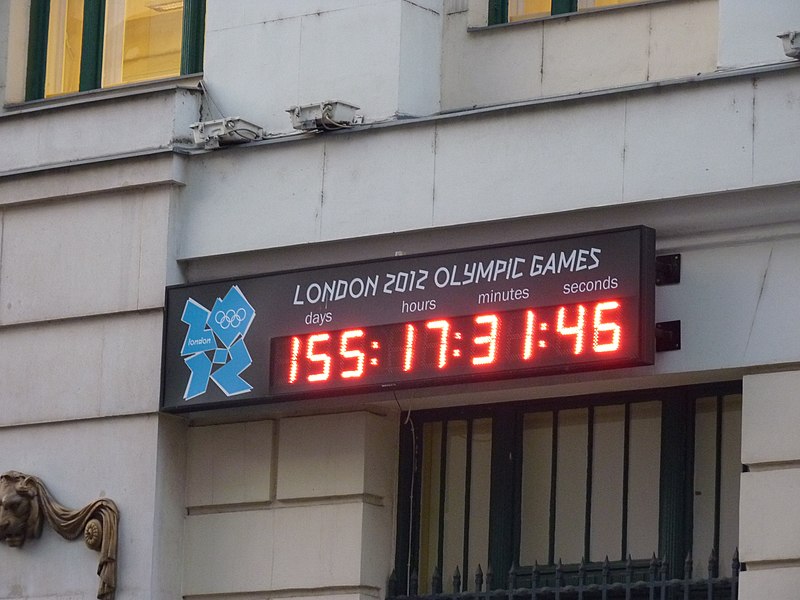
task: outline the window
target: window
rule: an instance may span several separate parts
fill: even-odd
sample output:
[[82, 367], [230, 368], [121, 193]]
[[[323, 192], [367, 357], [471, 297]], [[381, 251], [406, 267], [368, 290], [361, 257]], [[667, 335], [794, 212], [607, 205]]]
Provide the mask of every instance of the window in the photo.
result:
[[642, 1], [640, 0], [490, 0], [489, 15], [489, 24], [494, 24], [524, 20], [546, 16], [577, 12], [598, 8], [629, 4]]
[[176, 76], [201, 71], [202, 63], [205, 0], [32, 0], [31, 9], [26, 90], [26, 101], [88, 90]]
[[[414, 412], [402, 428], [398, 508], [398, 540], [395, 572], [397, 589], [401, 595], [414, 577], [421, 595], [447, 590], [457, 569], [463, 586], [460, 591], [474, 591], [475, 572], [493, 568], [493, 588], [505, 588], [509, 571], [514, 565], [518, 587], [532, 587], [534, 564], [538, 585], [553, 585], [557, 564], [563, 563], [562, 573], [576, 575], [583, 560], [586, 572], [598, 577], [608, 556], [612, 578], [622, 579], [630, 555], [635, 576], [646, 578], [653, 554], [663, 559], [671, 578], [683, 578], [686, 555], [695, 557], [692, 577], [730, 577], [730, 560], [737, 547], [741, 432], [740, 384], [658, 390], [612, 395]], [[705, 566], [714, 549], [720, 559], [712, 574]]]

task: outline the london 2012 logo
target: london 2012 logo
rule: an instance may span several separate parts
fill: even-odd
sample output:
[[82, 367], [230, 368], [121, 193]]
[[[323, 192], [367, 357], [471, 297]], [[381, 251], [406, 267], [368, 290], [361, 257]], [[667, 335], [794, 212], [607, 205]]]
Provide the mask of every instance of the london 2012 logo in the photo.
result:
[[253, 363], [244, 339], [255, 316], [255, 311], [237, 286], [232, 286], [223, 299], [217, 298], [210, 311], [192, 298], [187, 299], [181, 319], [189, 327], [180, 354], [190, 371], [189, 379], [183, 396], [184, 400], [189, 400], [206, 392], [211, 380], [229, 397], [250, 391], [253, 387], [240, 377], [241, 373]]

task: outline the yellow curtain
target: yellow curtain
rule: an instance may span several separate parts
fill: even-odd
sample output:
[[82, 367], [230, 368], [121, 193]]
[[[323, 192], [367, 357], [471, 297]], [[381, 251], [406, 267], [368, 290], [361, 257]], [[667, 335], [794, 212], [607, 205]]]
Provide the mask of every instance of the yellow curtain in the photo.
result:
[[62, 94], [75, 92], [79, 90], [83, 24], [84, 0], [52, 0], [49, 13], [47, 55], [45, 71], [45, 97], [50, 97]]
[[103, 61], [103, 87], [180, 75], [183, 0], [110, 0], [106, 7], [106, 16]]

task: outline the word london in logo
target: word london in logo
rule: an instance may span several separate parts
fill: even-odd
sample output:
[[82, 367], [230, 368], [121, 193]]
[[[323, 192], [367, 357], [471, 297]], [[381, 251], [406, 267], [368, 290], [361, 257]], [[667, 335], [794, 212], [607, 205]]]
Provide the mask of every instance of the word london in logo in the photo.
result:
[[[190, 297], [187, 301], [181, 319], [189, 328], [181, 350], [181, 355], [190, 371], [189, 379], [183, 398], [189, 400], [206, 392], [210, 380], [214, 382], [227, 397], [251, 391], [252, 386], [242, 379], [239, 375], [253, 363], [244, 341], [245, 336], [255, 316], [255, 311], [237, 286], [233, 286], [223, 299], [217, 298], [210, 311]], [[221, 365], [212, 372], [214, 365]]]

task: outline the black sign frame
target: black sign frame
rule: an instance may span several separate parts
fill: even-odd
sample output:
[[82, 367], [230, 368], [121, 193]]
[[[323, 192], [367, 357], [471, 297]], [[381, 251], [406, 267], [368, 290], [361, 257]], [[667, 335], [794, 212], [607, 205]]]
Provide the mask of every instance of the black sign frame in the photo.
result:
[[[362, 261], [172, 286], [166, 288], [160, 408], [168, 413], [203, 410], [367, 392], [611, 369], [653, 364], [655, 348], [655, 231], [643, 225], [581, 234]], [[305, 389], [297, 393], [270, 394], [271, 342], [276, 338], [357, 327], [379, 326], [423, 319], [463, 317], [485, 311], [483, 299], [500, 291], [500, 299], [487, 309], [500, 311], [557, 304], [589, 303], [616, 294], [635, 301], [630, 326], [637, 331], [632, 350], [622, 359], [600, 357], [597, 361], [571, 362], [540, 367], [474, 373], [331, 388]], [[404, 313], [409, 307], [420, 308], [432, 299], [437, 308]], [[514, 291], [528, 289], [527, 298], [514, 297]], [[593, 288], [611, 285], [613, 279], [614, 291]], [[219, 320], [211, 327], [212, 314]]]

